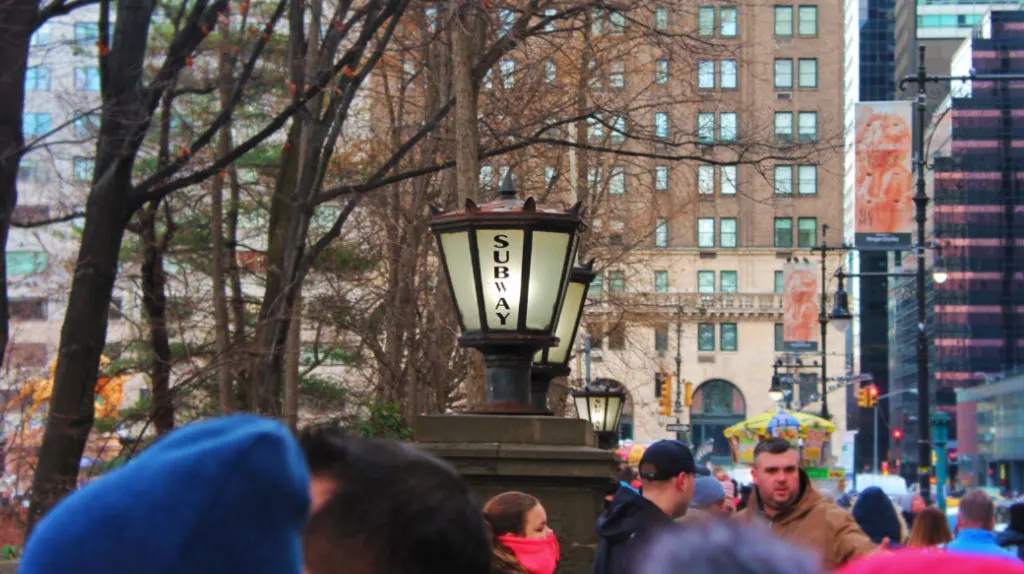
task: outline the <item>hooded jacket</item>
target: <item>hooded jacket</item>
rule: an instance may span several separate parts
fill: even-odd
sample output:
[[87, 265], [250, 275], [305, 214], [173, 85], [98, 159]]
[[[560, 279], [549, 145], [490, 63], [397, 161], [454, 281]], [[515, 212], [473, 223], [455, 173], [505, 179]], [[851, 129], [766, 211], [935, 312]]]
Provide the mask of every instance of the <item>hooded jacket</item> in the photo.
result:
[[672, 519], [653, 503], [632, 489], [620, 488], [609, 505], [607, 512], [598, 519], [597, 526], [599, 541], [591, 574], [626, 574], [630, 572], [631, 556], [652, 533], [674, 525]]
[[302, 569], [301, 534], [309, 511], [309, 473], [301, 449], [289, 430], [279, 422], [245, 414], [194, 423], [168, 434], [125, 465], [97, 479], [63, 500], [39, 523], [27, 543], [18, 571], [23, 574], [137, 574], [150, 572], [164, 574], [299, 574]]
[[1019, 502], [1014, 504], [1010, 508], [1011, 518], [1010, 523], [1006, 529], [996, 535], [996, 541], [1000, 546], [1011, 550], [1015, 550], [1019, 559], [1024, 560], [1024, 502]]
[[769, 519], [765, 516], [763, 503], [756, 487], [751, 496], [752, 504], [738, 515], [738, 519], [747, 522], [761, 521], [766, 522], [774, 534], [796, 546], [816, 552], [821, 557], [825, 571], [831, 571], [853, 559], [874, 553], [878, 548], [859, 527], [851, 514], [825, 499], [813, 488], [807, 475], [800, 470], [800, 493], [796, 502], [790, 509]]
[[876, 544], [880, 544], [887, 537], [894, 545], [903, 543], [903, 532], [896, 510], [888, 496], [878, 487], [873, 486], [866, 489], [860, 494], [852, 510], [852, 514], [857, 523], [867, 536]]

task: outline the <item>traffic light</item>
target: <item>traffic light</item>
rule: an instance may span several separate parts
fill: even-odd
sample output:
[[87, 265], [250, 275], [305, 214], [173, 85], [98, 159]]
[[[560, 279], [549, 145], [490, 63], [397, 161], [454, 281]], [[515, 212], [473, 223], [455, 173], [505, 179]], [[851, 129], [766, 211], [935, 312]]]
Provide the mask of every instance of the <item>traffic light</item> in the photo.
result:
[[869, 405], [868, 392], [868, 388], [859, 388], [857, 391], [857, 405], [862, 408], [867, 408]]
[[664, 375], [661, 381], [659, 404], [659, 415], [670, 416], [673, 414], [672, 385], [670, 375]]
[[903, 433], [902, 429], [897, 428], [892, 431], [892, 436], [895, 441], [901, 441], [903, 438]]
[[684, 405], [687, 407], [691, 407], [693, 402], [693, 388], [694, 386], [692, 382], [686, 382], [684, 386]]
[[868, 407], [873, 408], [877, 406], [878, 399], [879, 393], [877, 386], [873, 385], [867, 386]]

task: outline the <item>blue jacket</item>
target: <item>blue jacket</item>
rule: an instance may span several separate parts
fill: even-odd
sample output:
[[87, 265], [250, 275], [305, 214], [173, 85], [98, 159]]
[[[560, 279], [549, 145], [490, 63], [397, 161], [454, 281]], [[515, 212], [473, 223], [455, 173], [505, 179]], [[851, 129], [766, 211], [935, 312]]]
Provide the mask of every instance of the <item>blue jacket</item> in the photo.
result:
[[278, 421], [247, 415], [236, 415], [191, 424], [166, 435], [125, 465], [97, 479], [63, 500], [39, 523], [26, 545], [19, 569], [19, 574], [299, 574], [302, 569], [301, 536], [309, 510], [309, 473], [301, 448], [288, 429]]
[[978, 529], [962, 529], [957, 535], [955, 539], [946, 546], [946, 551], [976, 555], [999, 556], [1016, 559], [1016, 555], [1012, 552], [1002, 548], [998, 545], [994, 534], [988, 530]]
[[861, 493], [853, 507], [852, 514], [857, 523], [875, 544], [880, 544], [887, 537], [894, 547], [902, 542], [901, 525], [894, 506], [890, 499], [880, 488], [872, 486], [867, 488]]
[[597, 522], [597, 531], [600, 538], [591, 574], [631, 574], [635, 556], [652, 534], [665, 528], [675, 527], [673, 520], [658, 507], [631, 488], [622, 487], [617, 492], [606, 512]]

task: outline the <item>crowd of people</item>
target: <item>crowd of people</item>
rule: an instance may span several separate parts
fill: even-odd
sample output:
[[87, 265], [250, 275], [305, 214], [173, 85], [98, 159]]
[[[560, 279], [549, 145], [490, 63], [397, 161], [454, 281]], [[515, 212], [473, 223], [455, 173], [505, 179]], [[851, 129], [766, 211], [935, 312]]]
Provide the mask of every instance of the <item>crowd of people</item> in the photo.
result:
[[[18, 571], [27, 574], [224, 574], [555, 574], [562, 552], [541, 500], [525, 492], [503, 492], [480, 505], [453, 467], [407, 444], [351, 436], [333, 426], [317, 426], [296, 437], [281, 423], [247, 414], [193, 423], [163, 437], [130, 462], [70, 495], [45, 516], [29, 537]], [[865, 489], [848, 512], [817, 491], [799, 465], [798, 454], [786, 440], [768, 439], [757, 445], [752, 472], [753, 486], [747, 495], [723, 472], [704, 469], [681, 441], [658, 441], [645, 450], [635, 477], [624, 474], [596, 525], [598, 540], [591, 574], [881, 574], [926, 571], [930, 574], [1024, 573], [1024, 503], [1013, 508], [1010, 528], [996, 536], [993, 501], [979, 490], [962, 498], [955, 536], [941, 511], [916, 500], [905, 516], [879, 489]]]

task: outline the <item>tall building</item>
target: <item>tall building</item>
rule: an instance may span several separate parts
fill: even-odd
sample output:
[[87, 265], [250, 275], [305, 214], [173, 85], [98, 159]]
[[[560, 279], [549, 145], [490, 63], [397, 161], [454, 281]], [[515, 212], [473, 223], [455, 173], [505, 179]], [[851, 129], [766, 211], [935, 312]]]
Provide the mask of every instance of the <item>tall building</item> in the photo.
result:
[[[942, 261], [949, 273], [948, 282], [933, 285], [930, 279], [926, 297], [933, 312], [928, 327], [934, 343], [931, 355], [936, 409], [955, 415], [955, 390], [983, 383], [998, 373], [1013, 370], [1022, 363], [1021, 343], [1024, 333], [1021, 317], [1024, 281], [1024, 252], [1021, 248], [1024, 202], [1017, 165], [1024, 158], [1019, 151], [1023, 111], [1019, 110], [1020, 82], [977, 81], [970, 83], [954, 82], [948, 95], [938, 105], [927, 135], [935, 168], [929, 174], [929, 192], [935, 202], [931, 216], [935, 241], [943, 244]], [[966, 74], [972, 69], [979, 74], [1019, 73], [1024, 67], [1024, 60], [1017, 55], [1024, 44], [1024, 12], [994, 12], [982, 19], [972, 38], [964, 39], [948, 65], [954, 75]], [[893, 382], [901, 388], [914, 388], [916, 379], [916, 351], [912, 335], [916, 325], [914, 288], [896, 284], [892, 303], [896, 311], [892, 348]], [[908, 427], [907, 441], [913, 441], [913, 424]], [[911, 462], [916, 453], [912, 452], [903, 458]], [[951, 434], [956, 432], [955, 416]]]
[[[787, 258], [819, 260], [809, 249], [817, 245], [827, 224], [830, 245], [843, 241], [843, 157], [838, 151], [843, 131], [843, 13], [811, 3], [780, 5], [766, 3], [734, 4], [704, 3], [694, 12], [682, 11], [678, 18], [697, 18], [697, 30], [724, 46], [722, 56], [699, 61], [696, 73], [674, 76], [668, 85], [655, 88], [671, 90], [673, 83], [697, 84], [704, 99], [671, 110], [673, 119], [685, 126], [696, 119], [697, 135], [708, 163], [697, 161], [673, 167], [670, 185], [668, 166], [654, 160], [645, 168], [655, 181], [684, 208], [651, 222], [650, 240], [621, 262], [607, 265], [593, 290], [602, 299], [584, 317], [592, 346], [591, 377], [620, 383], [630, 395], [623, 435], [641, 442], [674, 436], [664, 427], [676, 418], [660, 416], [658, 373], [676, 374], [675, 355], [680, 352], [680, 377], [694, 386], [692, 407], [679, 420], [691, 425], [694, 442], [714, 441], [714, 461], [729, 460], [729, 447], [721, 431], [730, 425], [775, 408], [768, 395], [775, 358], [782, 355], [782, 272]], [[833, 140], [836, 146], [804, 161], [727, 165], [737, 128], [742, 138], [766, 134], [778, 144]], [[806, 412], [820, 411], [818, 373], [806, 368], [793, 391], [793, 406], [806, 402]], [[828, 330], [828, 377], [846, 375], [846, 337]], [[845, 424], [845, 392], [835, 390], [827, 399], [837, 427], [834, 446], [840, 445]], [[809, 353], [800, 358], [808, 365], [822, 358]], [[840, 257], [830, 257], [829, 270], [836, 270]], [[633, 220], [625, 227], [626, 234], [636, 230]]]

